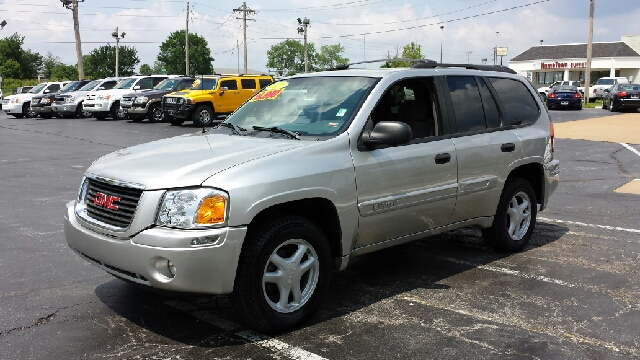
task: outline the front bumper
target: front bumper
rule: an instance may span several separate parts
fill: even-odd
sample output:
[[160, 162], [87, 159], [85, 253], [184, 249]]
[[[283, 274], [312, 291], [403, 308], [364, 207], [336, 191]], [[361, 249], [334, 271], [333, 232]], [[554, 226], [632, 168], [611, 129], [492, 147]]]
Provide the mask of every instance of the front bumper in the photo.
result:
[[85, 101], [83, 104], [83, 110], [89, 112], [109, 112], [110, 110], [110, 103], [108, 100], [104, 101], [100, 100], [96, 101]]
[[[74, 212], [75, 200], [67, 204], [64, 229], [68, 244], [81, 257], [111, 274], [136, 283], [163, 290], [181, 292], [216, 294], [224, 294], [232, 292], [241, 249], [247, 231], [247, 227], [213, 229], [207, 230], [184, 230], [155, 227], [143, 230], [130, 238], [122, 239], [106, 236], [83, 227], [78, 221]], [[219, 236], [218, 240], [213, 245], [196, 247], [191, 246], [191, 239], [205, 236]], [[167, 260], [171, 261], [175, 267], [175, 276], [171, 278], [167, 268]]]
[[560, 176], [560, 164], [559, 160], [555, 159], [543, 165], [544, 167], [544, 192], [541, 206], [540, 211], [544, 210], [548, 203], [550, 197], [557, 188], [559, 183]]
[[22, 108], [22, 104], [9, 103], [7, 104], [3, 104], [2, 111], [3, 111], [7, 114], [22, 114], [23, 109]]
[[75, 114], [77, 106], [78, 105], [74, 103], [70, 103], [66, 104], [67, 103], [63, 104], [54, 104], [50, 107], [52, 107], [52, 111], [56, 113], [69, 114]]
[[40, 114], [51, 114], [52, 112], [52, 107], [50, 106], [32, 106], [31, 108], [35, 113]]
[[183, 103], [184, 104], [163, 104], [163, 112], [171, 117], [174, 117], [180, 119], [189, 119], [195, 105]]
[[148, 111], [148, 107], [146, 105], [136, 104], [131, 105], [133, 106], [128, 107], [122, 106], [122, 107], [125, 112], [129, 114], [140, 115], [146, 115]]

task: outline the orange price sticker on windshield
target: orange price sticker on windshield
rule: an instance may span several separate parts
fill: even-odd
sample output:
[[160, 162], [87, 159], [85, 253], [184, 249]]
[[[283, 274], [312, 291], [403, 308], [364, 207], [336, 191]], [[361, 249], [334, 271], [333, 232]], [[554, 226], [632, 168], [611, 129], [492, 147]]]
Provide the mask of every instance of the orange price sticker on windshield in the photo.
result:
[[282, 82], [277, 82], [270, 85], [266, 87], [263, 91], [259, 93], [250, 100], [250, 102], [265, 100], [273, 100], [277, 98], [288, 85], [288, 81], [280, 81]]

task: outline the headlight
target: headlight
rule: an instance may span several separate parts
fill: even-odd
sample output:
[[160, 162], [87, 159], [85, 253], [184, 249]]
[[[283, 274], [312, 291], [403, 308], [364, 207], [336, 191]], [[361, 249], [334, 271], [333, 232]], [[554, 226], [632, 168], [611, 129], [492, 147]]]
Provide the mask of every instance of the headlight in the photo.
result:
[[227, 219], [228, 199], [228, 195], [221, 191], [209, 188], [195, 188], [191, 189], [168, 190], [164, 195], [160, 204], [156, 220], [157, 225], [177, 228], [188, 229], [206, 228], [216, 226], [226, 225]]
[[136, 97], [134, 102], [138, 104], [146, 104], [148, 101], [148, 97]]
[[66, 103], [71, 103], [75, 101], [75, 99], [72, 95], [71, 97], [66, 97], [65, 100]]
[[16, 104], [17, 104], [19, 103], [19, 99], [17, 98], [15, 98], [10, 101]]
[[97, 100], [109, 100], [111, 96], [112, 95], [98, 95], [97, 98]]
[[46, 104], [48, 104], [52, 101], [51, 100], [50, 98], [43, 98], [42, 101], [43, 102]]

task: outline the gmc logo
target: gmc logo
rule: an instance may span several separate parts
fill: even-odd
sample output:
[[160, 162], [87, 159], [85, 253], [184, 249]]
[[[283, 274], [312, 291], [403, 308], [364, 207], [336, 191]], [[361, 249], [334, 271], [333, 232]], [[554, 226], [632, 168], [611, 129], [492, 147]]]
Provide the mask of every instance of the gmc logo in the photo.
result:
[[104, 207], [115, 211], [116, 209], [117, 211], [118, 207], [112, 203], [122, 200], [118, 197], [108, 195], [98, 192], [96, 192], [93, 203], [96, 205]]

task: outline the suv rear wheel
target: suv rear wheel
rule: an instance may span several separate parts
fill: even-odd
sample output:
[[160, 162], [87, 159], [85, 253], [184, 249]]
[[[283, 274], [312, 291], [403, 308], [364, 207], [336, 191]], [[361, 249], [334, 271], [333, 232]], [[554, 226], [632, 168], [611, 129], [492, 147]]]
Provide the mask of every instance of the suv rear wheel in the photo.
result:
[[194, 124], [198, 126], [209, 126], [213, 123], [214, 115], [214, 111], [210, 106], [206, 105], [198, 105], [195, 109], [192, 116]]
[[481, 230], [483, 237], [487, 244], [499, 252], [514, 252], [523, 249], [528, 243], [532, 235], [536, 222], [537, 206], [535, 193], [530, 183], [522, 178], [513, 178], [506, 183], [502, 193], [491, 228]]
[[233, 297], [237, 312], [243, 319], [246, 324], [265, 332], [280, 332], [298, 326], [316, 311], [328, 286], [331, 274], [331, 255], [327, 240], [323, 232], [311, 221], [303, 217], [288, 215], [264, 223], [249, 235], [241, 255], [236, 276]]

